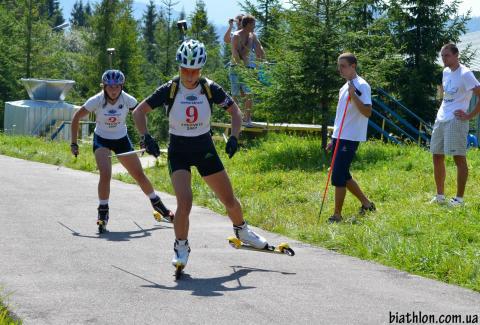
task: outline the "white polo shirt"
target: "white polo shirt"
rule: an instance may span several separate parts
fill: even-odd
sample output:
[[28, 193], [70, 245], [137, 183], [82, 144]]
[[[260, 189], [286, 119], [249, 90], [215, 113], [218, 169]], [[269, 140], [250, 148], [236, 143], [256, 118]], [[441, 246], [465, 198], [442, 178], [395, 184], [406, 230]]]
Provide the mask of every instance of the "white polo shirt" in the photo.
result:
[[461, 64], [454, 72], [448, 66], [443, 72], [442, 84], [443, 88], [443, 100], [437, 114], [436, 120], [442, 122], [448, 121], [454, 118], [454, 112], [457, 110], [462, 110], [467, 112], [472, 95], [472, 90], [480, 85], [479, 81], [475, 77], [471, 70]]
[[[340, 139], [355, 141], [366, 141], [367, 130], [368, 126], [368, 118], [363, 115], [358, 109], [353, 101], [350, 100], [347, 110]], [[339, 98], [337, 106], [335, 121], [334, 125], [333, 138], [338, 139], [338, 135], [342, 119], [349, 94], [348, 91], [348, 82], [342, 86], [339, 92]], [[356, 89], [357, 89], [361, 92], [361, 96], [358, 96], [365, 105], [372, 105], [371, 94], [371, 87], [364, 79], [358, 76], [352, 80], [352, 81]]]
[[103, 91], [88, 99], [83, 106], [87, 110], [96, 114], [96, 126], [94, 132], [101, 137], [107, 139], [119, 139], [127, 135], [126, 117], [130, 109], [132, 109], [137, 105], [137, 101], [135, 98], [123, 91], [121, 93], [115, 104], [111, 104], [106, 101]]

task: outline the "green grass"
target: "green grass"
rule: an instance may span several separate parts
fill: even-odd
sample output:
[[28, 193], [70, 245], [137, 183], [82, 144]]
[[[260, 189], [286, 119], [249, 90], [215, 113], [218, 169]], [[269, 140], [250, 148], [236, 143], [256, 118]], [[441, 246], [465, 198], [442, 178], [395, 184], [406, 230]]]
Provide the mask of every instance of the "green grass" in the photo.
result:
[[[361, 218], [357, 214], [359, 204], [349, 193], [345, 202], [344, 211], [345, 222], [335, 225], [327, 225], [326, 220], [333, 210], [333, 189], [329, 190], [328, 199], [320, 221], [318, 214], [327, 174], [318, 139], [296, 137], [284, 135], [271, 135], [265, 139], [251, 142], [230, 160], [223, 154], [224, 144], [220, 142], [217, 147], [231, 179], [236, 193], [243, 205], [248, 223], [294, 238], [366, 260], [375, 261], [401, 270], [480, 291], [480, 194], [478, 190], [480, 159], [478, 150], [469, 151], [468, 157], [470, 176], [467, 186], [465, 207], [455, 209], [427, 204], [434, 192], [431, 156], [428, 152], [415, 146], [403, 147], [372, 141], [361, 145], [357, 157], [352, 166], [352, 173], [364, 191], [377, 205], [378, 211]], [[81, 147], [82, 153], [77, 160], [71, 157], [67, 143], [45, 143], [40, 139], [0, 136], [0, 153], [28, 158], [34, 153], [32, 159], [89, 171], [94, 170], [95, 166], [90, 147]], [[225, 215], [225, 210], [195, 171], [193, 175], [193, 190], [196, 204], [205, 206]], [[165, 163], [163, 159], [159, 166], [145, 171], [158, 190], [173, 193]], [[451, 159], [447, 159], [447, 195], [455, 195], [455, 167]], [[132, 182], [130, 176], [121, 176], [122, 180]]]
[[2, 300], [0, 296], [0, 325], [16, 325], [21, 324], [21, 322], [12, 318], [7, 309], [7, 307], [2, 304]]

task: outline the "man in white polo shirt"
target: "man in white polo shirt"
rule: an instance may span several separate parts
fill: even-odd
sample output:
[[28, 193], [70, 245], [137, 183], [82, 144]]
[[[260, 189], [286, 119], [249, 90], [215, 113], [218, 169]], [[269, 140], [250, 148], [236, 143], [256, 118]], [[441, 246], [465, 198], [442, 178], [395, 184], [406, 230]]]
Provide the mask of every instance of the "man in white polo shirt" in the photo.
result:
[[445, 163], [445, 155], [452, 155], [457, 168], [457, 191], [456, 196], [447, 203], [451, 206], [460, 206], [464, 204], [463, 198], [468, 175], [468, 168], [466, 158], [467, 145], [466, 141], [469, 129], [469, 125], [468, 121], [477, 115], [480, 111], [480, 100], [470, 113], [468, 113], [469, 103], [473, 93], [480, 97], [480, 84], [471, 71], [466, 67], [459, 63], [459, 51], [455, 44], [447, 44], [442, 47], [441, 52], [442, 59], [445, 67], [442, 80], [443, 94], [443, 99], [436, 118], [432, 133], [430, 150], [433, 155], [434, 175], [437, 193], [430, 203], [447, 204], [445, 197], [444, 186], [446, 176]]

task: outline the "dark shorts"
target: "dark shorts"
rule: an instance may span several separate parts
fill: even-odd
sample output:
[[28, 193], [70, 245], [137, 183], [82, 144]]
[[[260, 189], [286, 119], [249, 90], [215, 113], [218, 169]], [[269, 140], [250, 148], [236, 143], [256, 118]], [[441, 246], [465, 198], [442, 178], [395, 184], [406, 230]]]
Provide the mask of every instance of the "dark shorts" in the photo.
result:
[[178, 170], [185, 170], [191, 173], [191, 167], [195, 166], [202, 177], [208, 176], [221, 171], [225, 169], [220, 159], [216, 150], [212, 139], [210, 133], [207, 133], [202, 135], [194, 137], [188, 137], [178, 136], [170, 134], [170, 141], [168, 151], [168, 165], [170, 174]]
[[100, 148], [106, 148], [112, 150], [115, 154], [126, 153], [124, 152], [134, 151], [133, 146], [128, 136], [128, 135], [119, 139], [106, 139], [101, 137], [94, 133], [93, 144], [93, 152]]
[[[341, 139], [340, 141], [333, 168], [331, 182], [333, 186], [345, 187], [348, 180], [352, 179], [349, 169], [359, 145], [359, 141], [355, 141], [345, 140]], [[333, 143], [332, 150], [334, 150], [336, 143], [337, 139], [333, 139]]]

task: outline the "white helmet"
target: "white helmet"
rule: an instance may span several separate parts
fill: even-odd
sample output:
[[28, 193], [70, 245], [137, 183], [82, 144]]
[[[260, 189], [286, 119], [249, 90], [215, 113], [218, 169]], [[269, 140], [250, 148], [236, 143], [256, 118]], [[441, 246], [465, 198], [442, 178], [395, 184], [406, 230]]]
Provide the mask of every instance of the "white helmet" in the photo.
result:
[[176, 57], [176, 61], [180, 64], [181, 67], [193, 69], [198, 69], [202, 68], [205, 64], [207, 59], [207, 55], [206, 50], [204, 44], [196, 40], [185, 40], [180, 46], [177, 51]]

